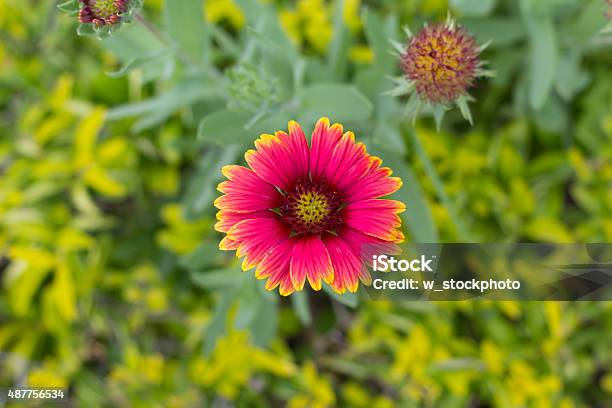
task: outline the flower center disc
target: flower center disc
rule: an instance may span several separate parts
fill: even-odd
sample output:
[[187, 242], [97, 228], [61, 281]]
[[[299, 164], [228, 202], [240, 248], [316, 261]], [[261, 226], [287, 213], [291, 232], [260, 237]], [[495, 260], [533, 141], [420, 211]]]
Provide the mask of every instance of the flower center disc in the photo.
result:
[[432, 76], [438, 80], [445, 80], [456, 76], [456, 70], [460, 64], [460, 60], [462, 56], [458, 47], [456, 39], [449, 37], [443, 37], [438, 40], [432, 38], [425, 48], [424, 53], [417, 58], [417, 65], [432, 73]]
[[117, 5], [115, 0], [93, 0], [91, 3], [91, 7], [97, 17], [106, 19], [111, 17], [112, 15], [120, 13], [122, 10]]
[[335, 231], [341, 223], [341, 220], [339, 211], [341, 203], [337, 192], [331, 189], [324, 183], [316, 183], [309, 181], [299, 181], [293, 190], [286, 195], [284, 204], [281, 206], [280, 211], [282, 218], [292, 229], [296, 234], [309, 233], [315, 234], [325, 231]]

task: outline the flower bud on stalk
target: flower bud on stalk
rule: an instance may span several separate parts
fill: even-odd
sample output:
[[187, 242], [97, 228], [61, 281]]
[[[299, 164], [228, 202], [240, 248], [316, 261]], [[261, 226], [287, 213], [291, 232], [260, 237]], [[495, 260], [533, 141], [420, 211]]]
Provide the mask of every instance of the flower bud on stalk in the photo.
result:
[[492, 76], [493, 72], [483, 69], [486, 62], [480, 59], [480, 55], [487, 45], [478, 46], [475, 39], [463, 27], [459, 26], [449, 16], [446, 22], [426, 25], [415, 35], [405, 28], [409, 39], [406, 45], [392, 42], [397, 51], [403, 76], [395, 79], [396, 85], [389, 93], [395, 96], [411, 94], [406, 109], [407, 113], [415, 119], [424, 105], [432, 108], [438, 128], [444, 114], [453, 103], [458, 106], [465, 119], [472, 123], [472, 119], [468, 104], [473, 98], [466, 92], [474, 85], [477, 77]]

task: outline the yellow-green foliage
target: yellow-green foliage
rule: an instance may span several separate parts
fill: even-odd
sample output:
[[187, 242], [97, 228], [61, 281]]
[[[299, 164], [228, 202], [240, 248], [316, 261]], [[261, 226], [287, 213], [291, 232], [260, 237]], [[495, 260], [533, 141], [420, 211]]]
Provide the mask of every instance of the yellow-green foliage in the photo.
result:
[[[472, 9], [461, 1], [343, 1], [307, 1], [171, 0], [145, 1], [145, 14], [165, 32], [151, 32], [136, 24], [127, 25], [106, 41], [75, 36], [75, 17], [57, 13], [51, 1], [1, 0], [0, 11], [0, 386], [69, 387], [76, 406], [188, 407], [205, 406], [371, 407], [601, 407], [612, 399], [612, 306], [605, 302], [416, 302], [401, 304], [361, 301], [349, 297], [333, 300], [324, 293], [298, 294], [283, 300], [265, 291], [233, 258], [218, 251], [213, 202], [222, 164], [240, 161], [240, 152], [256, 138], [260, 123], [272, 128], [285, 111], [310, 122], [308, 107], [329, 106], [330, 95], [309, 100], [301, 92], [321, 81], [344, 91], [352, 105], [327, 114], [344, 115], [368, 146], [398, 158], [400, 172], [411, 171], [420, 188], [414, 202], [407, 202], [406, 235], [411, 240], [518, 242], [612, 242], [612, 91], [609, 38], [595, 31], [604, 7], [594, 1], [535, 2], [487, 1]], [[415, 25], [445, 17], [449, 6], [460, 22], [494, 37], [490, 58], [498, 78], [478, 85], [472, 107], [476, 125], [470, 128], [455, 116], [438, 133], [430, 116], [420, 117], [414, 127], [401, 114], [402, 104], [384, 95], [398, 69], [386, 37], [397, 37], [400, 23]], [[532, 40], [522, 23], [522, 13], [550, 13], [561, 62], [557, 78], [541, 106], [535, 106], [541, 95], [529, 96]], [[227, 67], [259, 67], [278, 82], [278, 97], [247, 112], [229, 105]], [[541, 8], [525, 12], [517, 3], [542, 3]]]

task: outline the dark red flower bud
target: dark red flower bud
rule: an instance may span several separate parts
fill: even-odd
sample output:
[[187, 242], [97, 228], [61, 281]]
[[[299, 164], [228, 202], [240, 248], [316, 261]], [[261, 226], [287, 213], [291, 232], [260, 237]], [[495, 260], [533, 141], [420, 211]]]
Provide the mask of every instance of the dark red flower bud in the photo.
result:
[[401, 60], [401, 67], [406, 77], [415, 84], [416, 90], [421, 99], [434, 103], [447, 103], [453, 101], [465, 93], [472, 85], [478, 73], [480, 51], [474, 38], [464, 29], [453, 24], [443, 23], [426, 26], [409, 41]]

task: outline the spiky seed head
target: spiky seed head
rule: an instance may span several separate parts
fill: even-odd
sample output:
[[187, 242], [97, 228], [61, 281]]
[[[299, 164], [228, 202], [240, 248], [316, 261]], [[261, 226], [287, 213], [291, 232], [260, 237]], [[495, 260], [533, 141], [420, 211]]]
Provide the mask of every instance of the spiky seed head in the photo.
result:
[[420, 98], [432, 104], [446, 104], [454, 101], [459, 97], [466, 94], [468, 89], [472, 86], [478, 74], [480, 50], [474, 37], [469, 34], [465, 29], [451, 22], [426, 25], [425, 27], [409, 40], [405, 52], [401, 58], [401, 67], [407, 79], [413, 82]]

